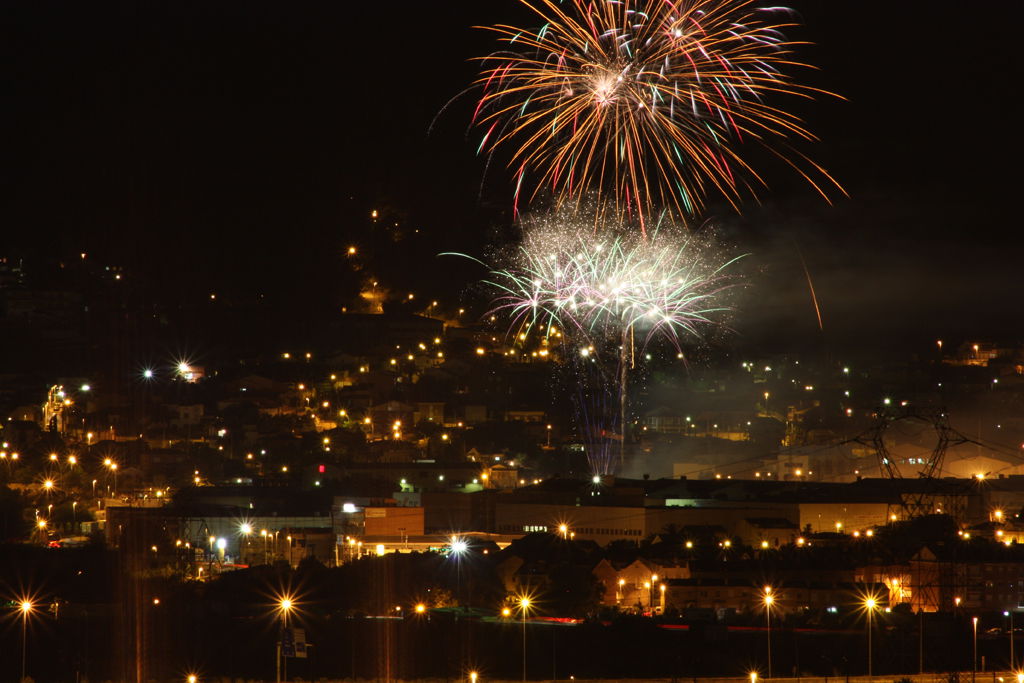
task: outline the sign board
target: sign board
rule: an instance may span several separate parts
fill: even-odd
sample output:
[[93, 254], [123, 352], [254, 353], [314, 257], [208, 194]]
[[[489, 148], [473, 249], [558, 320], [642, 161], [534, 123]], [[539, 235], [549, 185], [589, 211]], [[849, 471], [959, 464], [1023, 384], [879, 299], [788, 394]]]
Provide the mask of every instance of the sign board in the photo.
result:
[[294, 629], [287, 627], [283, 627], [281, 630], [280, 647], [282, 656], [287, 657], [296, 657], [296, 652], [294, 636]]
[[288, 627], [283, 627], [281, 631], [280, 647], [281, 647], [281, 656], [295, 658], [306, 658], [308, 653], [304, 629]]

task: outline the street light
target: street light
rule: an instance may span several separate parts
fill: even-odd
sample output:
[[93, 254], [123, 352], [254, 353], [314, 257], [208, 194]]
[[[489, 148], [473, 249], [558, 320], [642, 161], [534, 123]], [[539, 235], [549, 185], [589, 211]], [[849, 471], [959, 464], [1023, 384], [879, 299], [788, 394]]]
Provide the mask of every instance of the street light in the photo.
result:
[[461, 605], [461, 572], [462, 556], [467, 552], [469, 547], [467, 541], [457, 536], [452, 536], [450, 542], [450, 553], [456, 564], [457, 585], [455, 597], [457, 604]]
[[27, 639], [27, 621], [29, 614], [33, 611], [34, 607], [33, 603], [29, 600], [23, 599], [19, 606], [22, 618], [22, 646], [21, 669], [21, 681], [24, 681], [26, 677], [26, 661]]
[[972, 629], [973, 635], [972, 639], [973, 643], [972, 656], [972, 683], [975, 682], [977, 670], [977, 633], [978, 617], [975, 615], [972, 619]]
[[525, 683], [527, 671], [527, 646], [526, 623], [527, 612], [531, 604], [529, 597], [524, 596], [519, 599], [519, 604], [522, 617], [522, 644], [523, 648], [522, 669], [522, 680]]
[[1014, 632], [1013, 611], [1003, 611], [1003, 616], [1009, 618], [1009, 654], [1010, 670], [1013, 670], [1015, 666], [1014, 643]]
[[[289, 595], [284, 595], [278, 600], [277, 611], [281, 620], [281, 627], [276, 650], [276, 677], [277, 683], [281, 683], [283, 638], [287, 627], [288, 615], [294, 607], [294, 599]], [[285, 669], [285, 678], [287, 678], [286, 667], [286, 659], [284, 663]]]
[[867, 612], [867, 629], [868, 651], [868, 676], [870, 679], [873, 675], [872, 648], [872, 617], [873, 613], [877, 607], [877, 600], [873, 597], [869, 597], [864, 600], [864, 607]]
[[765, 585], [764, 590], [763, 602], [766, 618], [767, 640], [767, 678], [772, 678], [772, 666], [771, 629], [771, 609], [775, 601], [774, 595], [772, 593], [772, 587]]

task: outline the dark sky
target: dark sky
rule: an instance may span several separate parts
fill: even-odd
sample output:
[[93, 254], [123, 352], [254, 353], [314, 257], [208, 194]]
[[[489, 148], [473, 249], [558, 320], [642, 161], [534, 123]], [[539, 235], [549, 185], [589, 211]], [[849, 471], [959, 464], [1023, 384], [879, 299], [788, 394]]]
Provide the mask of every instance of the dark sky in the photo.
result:
[[[479, 254], [508, 217], [512, 192], [497, 162], [485, 176], [474, 132], [467, 137], [468, 99], [446, 110], [428, 136], [431, 122], [447, 101], [472, 82], [477, 67], [469, 59], [489, 52], [493, 39], [473, 25], [522, 20], [524, 11], [511, 0], [454, 0], [386, 3], [174, 0], [92, 3], [76, 1], [12, 0], [2, 10], [5, 93], [4, 249], [62, 258], [84, 250], [99, 262], [124, 265], [133, 276], [189, 298], [213, 290], [241, 300], [262, 294], [285, 303], [303, 295], [338, 300], [344, 247], [367, 236], [369, 209], [383, 207], [406, 227], [421, 229], [393, 247], [396, 270], [439, 295], [466, 287], [473, 269], [453, 268], [430, 255], [449, 248]], [[812, 334], [816, 324], [796, 249], [805, 256], [824, 309], [826, 333], [836, 344], [932, 339], [937, 335], [1022, 337], [1020, 184], [1022, 59], [1018, 36], [1024, 9], [1018, 2], [811, 0], [792, 3], [806, 23], [796, 36], [815, 42], [801, 57], [822, 69], [802, 77], [843, 95], [800, 110], [823, 141], [806, 150], [837, 176], [851, 194], [830, 206], [792, 176], [771, 173], [771, 187], [738, 218], [715, 203], [706, 219], [723, 226], [738, 250], [751, 253], [753, 276], [736, 321], [746, 338]]]

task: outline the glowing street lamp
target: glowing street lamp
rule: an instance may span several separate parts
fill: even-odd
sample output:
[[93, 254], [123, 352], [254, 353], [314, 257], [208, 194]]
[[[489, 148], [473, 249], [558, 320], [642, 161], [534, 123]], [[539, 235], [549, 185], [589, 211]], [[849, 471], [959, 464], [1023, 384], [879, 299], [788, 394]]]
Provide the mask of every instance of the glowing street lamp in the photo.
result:
[[877, 608], [877, 600], [873, 597], [867, 597], [864, 601], [863, 605], [867, 615], [868, 668], [868, 676], [870, 679], [873, 675], [872, 644], [872, 617], [874, 612]]
[[771, 610], [775, 600], [771, 586], [765, 585], [762, 601], [764, 606], [766, 619], [767, 645], [767, 678], [772, 678], [772, 659], [771, 636]]
[[521, 611], [522, 619], [522, 644], [523, 648], [522, 669], [522, 679], [524, 683], [526, 682], [527, 662], [527, 648], [526, 621], [527, 613], [531, 603], [530, 599], [526, 596], [522, 596], [518, 603]]
[[972, 654], [972, 683], [975, 682], [977, 670], [977, 635], [978, 617], [974, 616], [972, 619], [972, 639], [973, 643]]
[[27, 622], [29, 615], [34, 611], [34, 605], [29, 599], [23, 599], [19, 605], [19, 610], [21, 614], [22, 622], [22, 641], [21, 674], [21, 681], [26, 680], [26, 662], [27, 640]]
[[286, 594], [279, 598], [277, 604], [277, 611], [281, 621], [281, 628], [276, 650], [276, 677], [277, 683], [281, 683], [282, 659], [282, 642], [285, 630], [287, 629], [288, 617], [294, 606], [294, 600], [292, 596]]

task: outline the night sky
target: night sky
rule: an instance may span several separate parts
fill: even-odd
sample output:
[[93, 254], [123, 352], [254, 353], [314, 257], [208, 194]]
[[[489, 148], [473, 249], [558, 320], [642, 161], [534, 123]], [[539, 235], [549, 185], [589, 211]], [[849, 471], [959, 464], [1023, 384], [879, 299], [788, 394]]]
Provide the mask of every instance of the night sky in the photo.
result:
[[[442, 108], [472, 82], [478, 68], [470, 59], [493, 50], [493, 38], [474, 25], [526, 21], [523, 9], [510, 0], [375, 3], [176, 0], [97, 3], [15, 0], [2, 9], [6, 101], [3, 253], [60, 261], [86, 251], [95, 262], [120, 265], [143, 293], [188, 300], [216, 292], [227, 302], [308, 303], [309, 311], [334, 311], [352, 291], [343, 250], [370, 242], [368, 213], [376, 207], [401, 223], [403, 239], [375, 250], [381, 278], [424, 289], [426, 295], [460, 300], [480, 271], [433, 256], [448, 248], [481, 255], [492, 241], [510, 236], [511, 188], [500, 155], [490, 167], [475, 153], [480, 134], [468, 130], [472, 96]], [[826, 338], [835, 345], [919, 345], [940, 336], [1015, 339], [1022, 336], [1020, 182], [1023, 59], [1018, 45], [1024, 5], [1016, 2], [880, 2], [823, 0], [791, 3], [806, 24], [795, 36], [816, 43], [800, 56], [821, 69], [798, 77], [841, 94], [799, 109], [822, 142], [801, 148], [830, 170], [851, 194], [830, 206], [794, 176], [768, 169], [771, 186], [739, 216], [714, 201], [700, 219], [716, 226], [737, 251], [748, 252], [750, 277], [734, 323], [742, 339], [755, 343], [804, 341], [819, 334], [797, 251], [804, 254], [823, 308]]]

